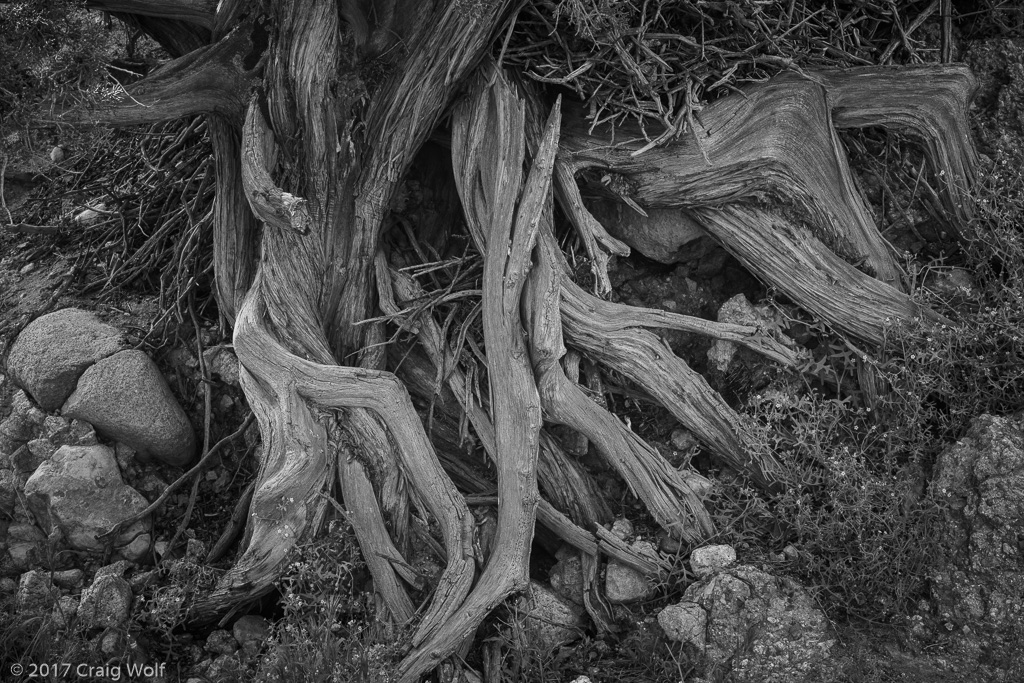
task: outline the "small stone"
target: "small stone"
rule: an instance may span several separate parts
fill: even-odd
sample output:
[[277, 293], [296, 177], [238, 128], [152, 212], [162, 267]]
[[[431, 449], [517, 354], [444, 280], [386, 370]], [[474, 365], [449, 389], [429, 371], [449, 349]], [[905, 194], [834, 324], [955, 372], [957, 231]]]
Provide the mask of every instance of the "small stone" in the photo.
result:
[[782, 554], [786, 560], [791, 561], [796, 561], [799, 557], [799, 551], [794, 545], [790, 544], [783, 549]]
[[633, 534], [634, 530], [632, 523], [628, 519], [620, 518], [612, 522], [611, 533], [622, 540], [626, 540]]
[[122, 634], [114, 630], [109, 630], [100, 635], [100, 650], [105, 656], [110, 657], [123, 653], [127, 644], [125, 639]]
[[50, 152], [50, 159], [52, 163], [57, 164], [63, 161], [65, 157], [65, 153], [62, 147], [58, 146], [54, 146]]
[[0, 455], [4, 456], [3, 461], [4, 467], [9, 467], [9, 456], [23, 446], [35, 436], [33, 425], [25, 416], [12, 411], [11, 415], [0, 423]]
[[93, 577], [93, 581], [100, 578], [108, 576], [118, 577], [122, 578], [132, 565], [132, 563], [126, 560], [120, 560], [104, 566], [98, 569]]
[[658, 614], [657, 621], [670, 640], [686, 643], [692, 643], [700, 650], [704, 650], [707, 624], [707, 613], [701, 606], [695, 603], [685, 601], [665, 608]]
[[34, 524], [22, 522], [14, 522], [7, 529], [7, 549], [14, 567], [17, 571], [26, 571], [39, 564], [45, 555], [45, 549], [47, 541], [46, 535]]
[[226, 345], [218, 345], [206, 350], [203, 355], [211, 379], [218, 379], [233, 387], [240, 387], [239, 372], [239, 363], [233, 351]]
[[232, 634], [235, 640], [247, 654], [252, 655], [257, 654], [271, 634], [271, 625], [265, 618], [255, 615], [246, 615], [237, 619], [232, 628]]
[[92, 202], [88, 207], [74, 216], [73, 220], [80, 225], [84, 227], [90, 227], [100, 222], [107, 211], [107, 207], [105, 203], [97, 202]]
[[43, 611], [49, 612], [51, 607], [59, 595], [57, 589], [53, 586], [48, 572], [39, 570], [31, 570], [22, 574], [19, 582], [17, 596], [17, 610], [23, 616], [28, 616]]
[[191, 538], [187, 540], [185, 559], [195, 563], [200, 564], [204, 561], [207, 554], [206, 545], [197, 539]]
[[613, 560], [608, 563], [606, 574], [605, 591], [608, 601], [613, 604], [627, 604], [646, 598], [650, 592], [650, 586], [645, 576], [632, 568]]
[[970, 272], [961, 268], [950, 268], [942, 271], [933, 271], [925, 278], [924, 287], [931, 291], [934, 295], [952, 305], [968, 300], [976, 301], [980, 295], [978, 289]]
[[56, 447], [47, 439], [40, 438], [32, 440], [13, 454], [11, 458], [12, 464], [17, 471], [27, 475], [32, 473], [55, 453]]
[[57, 628], [67, 628], [72, 624], [76, 616], [80, 601], [78, 597], [70, 596], [60, 596], [53, 608], [52, 617]]
[[218, 629], [210, 633], [206, 641], [206, 649], [211, 652], [218, 654], [230, 655], [238, 649], [238, 643], [228, 631], [222, 629]]
[[232, 655], [222, 655], [215, 658], [208, 668], [207, 673], [208, 679], [214, 681], [235, 681], [239, 680], [241, 666], [238, 658]]
[[82, 594], [82, 600], [78, 610], [78, 617], [87, 628], [123, 628], [127, 623], [132, 602], [132, 594], [130, 586], [124, 579], [117, 576], [103, 575], [96, 579]]
[[222, 394], [216, 401], [216, 407], [218, 412], [222, 414], [230, 413], [235, 408], [235, 402], [234, 398], [227, 394]]
[[138, 464], [136, 460], [137, 451], [129, 445], [119, 442], [117, 442], [114, 447], [115, 459], [121, 472], [126, 473], [136, 468]]
[[[613, 604], [627, 604], [647, 598], [652, 592], [653, 588], [645, 575], [629, 566], [611, 559], [607, 566], [605, 580], [605, 593], [609, 602]], [[637, 541], [630, 546], [642, 554], [655, 553], [654, 545], [646, 541]]]
[[[718, 322], [756, 327], [763, 331], [770, 327], [770, 316], [753, 306], [747, 299], [744, 294], [740, 293], [723, 303], [718, 312]], [[736, 343], [724, 340], [716, 340], [711, 349], [707, 352], [707, 356], [712, 365], [722, 372], [727, 371], [738, 348]]]
[[685, 429], [680, 428], [672, 431], [670, 439], [673, 447], [681, 451], [689, 451], [695, 449], [699, 446], [699, 442], [691, 432]]
[[134, 487], [151, 501], [155, 500], [166, 490], [169, 485], [166, 480], [157, 473], [150, 471], [145, 471], [135, 483]]
[[711, 480], [698, 473], [691, 470], [681, 470], [679, 473], [681, 477], [697, 497], [703, 498], [709, 494], [714, 485]]
[[529, 646], [535, 647], [543, 651], [549, 651], [578, 639], [582, 634], [583, 610], [537, 582], [531, 581], [528, 591], [518, 602], [518, 617]]
[[684, 547], [684, 543], [678, 539], [673, 537], [663, 529], [658, 531], [657, 536], [659, 543], [659, 547], [662, 552], [672, 555], [678, 554]]
[[68, 431], [56, 436], [50, 438], [57, 447], [66, 445], [75, 446], [88, 446], [97, 445], [99, 442], [94, 429], [92, 425], [82, 420], [73, 419], [70, 424], [70, 428]]
[[[23, 423], [33, 430], [41, 428], [45, 421], [46, 414], [31, 402], [33, 401], [25, 391], [19, 390], [14, 393], [12, 397], [10, 417], [18, 416]], [[30, 440], [33, 436], [28, 436], [25, 441]], [[11, 363], [9, 355], [8, 360], [8, 366]]]
[[584, 579], [581, 559], [578, 552], [558, 561], [551, 569], [549, 575], [549, 582], [553, 590], [561, 596], [577, 604], [584, 604]]
[[36, 266], [35, 262], [30, 262], [23, 266], [19, 271], [19, 275], [26, 275], [30, 273], [35, 270]]
[[696, 549], [691, 553], [690, 562], [694, 574], [699, 578], [703, 578], [736, 562], [737, 556], [735, 551], [730, 545], [713, 545]]
[[80, 569], [75, 568], [59, 571], [55, 571], [52, 576], [53, 583], [61, 588], [70, 590], [81, 586], [84, 580], [84, 572]]
[[48, 415], [44, 420], [42, 428], [43, 436], [48, 439], [58, 438], [71, 428], [71, 422], [62, 417], [54, 415]]

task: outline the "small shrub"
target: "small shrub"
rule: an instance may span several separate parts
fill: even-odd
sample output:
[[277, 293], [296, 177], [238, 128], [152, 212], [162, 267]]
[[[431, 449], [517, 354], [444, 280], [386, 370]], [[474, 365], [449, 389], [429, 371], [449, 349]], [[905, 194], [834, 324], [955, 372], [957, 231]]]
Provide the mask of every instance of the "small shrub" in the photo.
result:
[[899, 613], [924, 592], [926, 570], [936, 555], [934, 527], [938, 519], [937, 508], [925, 494], [924, 481], [910, 447], [919, 435], [911, 424], [907, 433], [875, 424], [868, 409], [851, 407], [851, 400], [831, 399], [810, 394], [786, 399], [780, 396], [756, 397], [750, 408], [766, 429], [768, 442], [785, 466], [786, 490], [773, 499], [775, 514], [800, 552], [793, 569], [810, 585], [818, 589], [824, 605], [834, 613], [845, 613], [880, 620]]
[[[956, 262], [975, 282], [954, 293], [928, 287], [931, 275], [950, 266], [942, 263], [915, 267], [912, 280], [925, 285], [913, 293], [924, 304], [944, 314], [946, 321], [935, 324], [919, 321], [891, 326], [880, 349], [852, 354], [854, 348], [823, 328], [814, 367], [843, 381], [825, 383], [833, 398], [814, 390], [801, 394], [778, 392], [753, 398], [750, 411], [764, 429], [762, 447], [776, 455], [786, 468], [786, 491], [773, 500], [774, 511], [801, 552], [793, 569], [819, 591], [826, 608], [878, 621], [900, 614], [927, 589], [925, 575], [940, 555], [937, 540], [941, 508], [926, 486], [941, 450], [963, 435], [974, 418], [982, 414], [1008, 414], [1024, 409], [1024, 282], [1024, 181], [1018, 160], [996, 156], [976, 192], [977, 218]], [[856, 376], [872, 373], [878, 390], [870, 395], [843, 378]]]
[[118, 36], [106, 27], [99, 13], [83, 10], [82, 3], [74, 0], [47, 1], [41, 0], [22, 0], [18, 2], [0, 4], [0, 24], [6, 28], [0, 36], [0, 62], [6, 66], [0, 70], [0, 122], [13, 114], [26, 114], [32, 102], [46, 95], [70, 92], [79, 89], [91, 90], [105, 81], [105, 65], [116, 50]]
[[356, 682], [383, 683], [394, 680], [393, 670], [400, 658], [405, 640], [393, 627], [382, 622], [375, 624], [375, 610], [372, 595], [364, 593], [360, 584], [366, 575], [366, 569], [356, 546], [351, 528], [334, 520], [328, 535], [296, 549], [285, 573], [278, 583], [285, 615], [275, 626], [275, 633], [259, 666], [255, 679], [260, 683], [283, 683], [291, 681], [334, 683]]

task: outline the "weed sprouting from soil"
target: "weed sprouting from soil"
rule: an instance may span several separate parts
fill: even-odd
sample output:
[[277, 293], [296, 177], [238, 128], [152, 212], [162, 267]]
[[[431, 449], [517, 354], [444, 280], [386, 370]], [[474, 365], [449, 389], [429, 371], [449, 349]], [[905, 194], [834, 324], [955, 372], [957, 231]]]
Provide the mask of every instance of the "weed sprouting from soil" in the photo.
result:
[[383, 620], [378, 622], [372, 595], [362, 589], [368, 575], [349, 525], [334, 520], [330, 524], [330, 531], [322, 538], [297, 548], [279, 585], [284, 616], [275, 626], [273, 635], [258, 665], [256, 680], [260, 683], [284, 683], [295, 680], [338, 683], [354, 682], [385, 683], [394, 679], [392, 672], [404, 651], [406, 639], [400, 629]]

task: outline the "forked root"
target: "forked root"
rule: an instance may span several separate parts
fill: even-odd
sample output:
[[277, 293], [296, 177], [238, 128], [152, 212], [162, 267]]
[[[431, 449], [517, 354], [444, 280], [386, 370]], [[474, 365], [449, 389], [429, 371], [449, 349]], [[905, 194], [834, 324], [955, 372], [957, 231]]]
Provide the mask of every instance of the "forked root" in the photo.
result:
[[663, 458], [612, 415], [589, 399], [576, 384], [567, 378], [560, 364], [565, 351], [562, 339], [561, 303], [562, 279], [551, 227], [549, 206], [542, 224], [535, 265], [530, 275], [525, 307], [529, 314], [531, 356], [546, 418], [577, 430], [593, 442], [603, 457], [615, 468], [637, 496], [644, 502], [658, 523], [674, 537], [695, 543], [713, 534], [714, 526], [697, 493], [693, 491], [681, 473], [671, 468]]
[[[291, 354], [265, 329], [262, 311], [262, 275], [258, 277], [236, 321], [235, 350], [243, 366], [247, 392], [266, 436], [261, 486], [254, 495], [249, 547], [204, 605], [203, 611], [213, 613], [244, 593], [255, 594], [267, 585], [254, 583], [256, 577], [277, 577], [289, 550], [297, 543], [296, 530], [317, 528], [307, 520], [307, 508], [322, 513], [325, 477], [329, 472], [326, 430], [312, 416], [309, 405], [332, 409], [363, 408], [375, 412], [385, 422], [398, 448], [398, 455], [423, 505], [438, 522], [444, 538], [447, 563], [432, 601], [419, 626], [416, 638], [423, 640], [447, 622], [468, 593], [473, 580], [472, 518], [463, 499], [442, 469], [409, 398], [402, 385], [391, 373], [315, 363]], [[393, 603], [396, 616], [408, 610], [400, 598]], [[307, 472], [312, 463], [321, 465], [313, 477]], [[311, 415], [304, 423], [295, 419], [304, 415]], [[388, 558], [398, 564], [400, 557]]]

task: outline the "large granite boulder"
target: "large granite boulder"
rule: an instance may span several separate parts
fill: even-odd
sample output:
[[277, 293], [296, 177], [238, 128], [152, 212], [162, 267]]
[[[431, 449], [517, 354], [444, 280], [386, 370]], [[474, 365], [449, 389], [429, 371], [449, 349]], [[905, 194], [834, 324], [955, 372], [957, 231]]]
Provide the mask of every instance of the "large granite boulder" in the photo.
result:
[[95, 363], [116, 353], [124, 348], [122, 334], [118, 329], [104, 323], [93, 313], [69, 307], [37, 318], [22, 331], [11, 348], [7, 361], [8, 371], [16, 384], [26, 390], [44, 410], [51, 411], [60, 408], [75, 389], [77, 381], [84, 371]]
[[945, 521], [941, 536], [945, 551], [940, 566], [932, 575], [932, 596], [940, 619], [948, 628], [980, 640], [986, 662], [1007, 676], [1006, 680], [1024, 680], [1024, 664], [1020, 659], [1020, 643], [1024, 641], [1024, 479], [1024, 415], [1001, 417], [984, 415], [975, 419], [966, 435], [939, 455], [931, 489], [943, 503]]
[[63, 406], [64, 417], [81, 419], [93, 424], [102, 436], [128, 444], [144, 457], [151, 457], [176, 466], [186, 465], [194, 458], [196, 450], [195, 434], [187, 416], [177, 401], [152, 359], [142, 351], [130, 350], [117, 353], [95, 364], [82, 375], [77, 388]]
[[[70, 546], [75, 549], [102, 554], [106, 547], [95, 537], [146, 508], [148, 504], [143, 496], [123, 482], [112, 450], [105, 445], [88, 446], [64, 446], [40, 466], [24, 485], [28, 507], [46, 532], [59, 529]], [[141, 559], [150, 546], [150, 520], [146, 518], [133, 524], [116, 539], [114, 547], [120, 556], [133, 561]]]
[[792, 681], [816, 681], [833, 668], [831, 650], [835, 642], [829, 634], [827, 620], [811, 595], [793, 580], [773, 576], [751, 566], [739, 566], [714, 573], [690, 586], [679, 604], [666, 607], [657, 618], [668, 638], [692, 644], [701, 657], [706, 676], [716, 681], [727, 672], [734, 683], [788, 683]]

